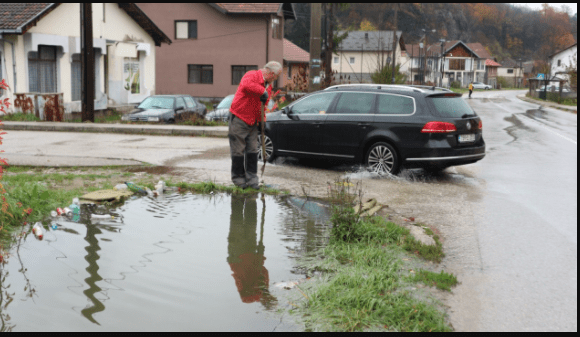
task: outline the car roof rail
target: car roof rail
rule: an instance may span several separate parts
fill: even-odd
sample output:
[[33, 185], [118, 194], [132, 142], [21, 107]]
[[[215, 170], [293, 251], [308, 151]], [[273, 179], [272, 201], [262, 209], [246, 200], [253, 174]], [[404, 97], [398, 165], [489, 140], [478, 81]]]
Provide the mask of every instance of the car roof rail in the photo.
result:
[[412, 86], [406, 85], [402, 85], [380, 84], [371, 84], [361, 83], [359, 84], [344, 84], [332, 86], [325, 89], [323, 90], [338, 89], [344, 87], [367, 87], [377, 89], [388, 88], [404, 90], [409, 90], [417, 92], [423, 92], [418, 88], [413, 88]]
[[434, 90], [440, 90], [449, 92], [453, 92], [451, 90], [446, 88], [433, 86], [419, 85], [408, 85], [412, 87], [424, 89], [436, 91]]

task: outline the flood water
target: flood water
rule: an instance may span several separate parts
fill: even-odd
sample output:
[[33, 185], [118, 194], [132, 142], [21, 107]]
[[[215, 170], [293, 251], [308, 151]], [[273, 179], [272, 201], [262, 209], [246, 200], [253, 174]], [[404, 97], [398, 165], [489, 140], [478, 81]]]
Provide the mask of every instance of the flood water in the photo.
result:
[[11, 247], [1, 271], [1, 314], [3, 330], [26, 331], [78, 330], [82, 331], [127, 330], [265, 331], [301, 330], [301, 326], [292, 316], [278, 312], [280, 308], [287, 308], [289, 291], [275, 286], [277, 282], [299, 280], [307, 277], [296, 266], [296, 258], [325, 244], [328, 214], [323, 206], [292, 197], [239, 197], [226, 195], [169, 194], [157, 199], [147, 197], [129, 200], [121, 207], [111, 210], [116, 219], [98, 223], [83, 217], [80, 222], [60, 221], [58, 230], [47, 230], [42, 242], [30, 234]]

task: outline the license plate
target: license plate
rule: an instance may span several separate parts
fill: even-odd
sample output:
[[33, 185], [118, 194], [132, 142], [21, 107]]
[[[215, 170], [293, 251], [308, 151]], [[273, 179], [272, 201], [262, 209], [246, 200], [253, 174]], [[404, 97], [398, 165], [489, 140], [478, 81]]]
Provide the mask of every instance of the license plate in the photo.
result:
[[473, 142], [475, 141], [475, 134], [468, 134], [464, 135], [459, 135], [459, 139], [458, 137], [460, 143]]

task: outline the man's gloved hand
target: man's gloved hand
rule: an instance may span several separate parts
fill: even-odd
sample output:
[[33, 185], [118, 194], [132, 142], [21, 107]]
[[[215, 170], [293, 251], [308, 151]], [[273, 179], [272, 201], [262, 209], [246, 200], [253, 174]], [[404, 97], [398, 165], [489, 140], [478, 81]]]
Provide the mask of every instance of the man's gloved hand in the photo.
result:
[[260, 96], [260, 101], [265, 104], [267, 102], [268, 98], [267, 88], [264, 93]]

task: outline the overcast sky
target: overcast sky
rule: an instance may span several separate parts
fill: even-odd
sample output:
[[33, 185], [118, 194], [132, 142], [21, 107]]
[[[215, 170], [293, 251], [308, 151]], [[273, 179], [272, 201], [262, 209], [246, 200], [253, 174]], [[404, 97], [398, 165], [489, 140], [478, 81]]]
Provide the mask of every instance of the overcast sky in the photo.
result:
[[[571, 14], [577, 13], [577, 3], [549, 3], [550, 6], [560, 10], [562, 5], [566, 5], [569, 6], [571, 10]], [[541, 9], [542, 7], [542, 3], [514, 3], [514, 5], [521, 6], [526, 6], [532, 9], [537, 10]]]

